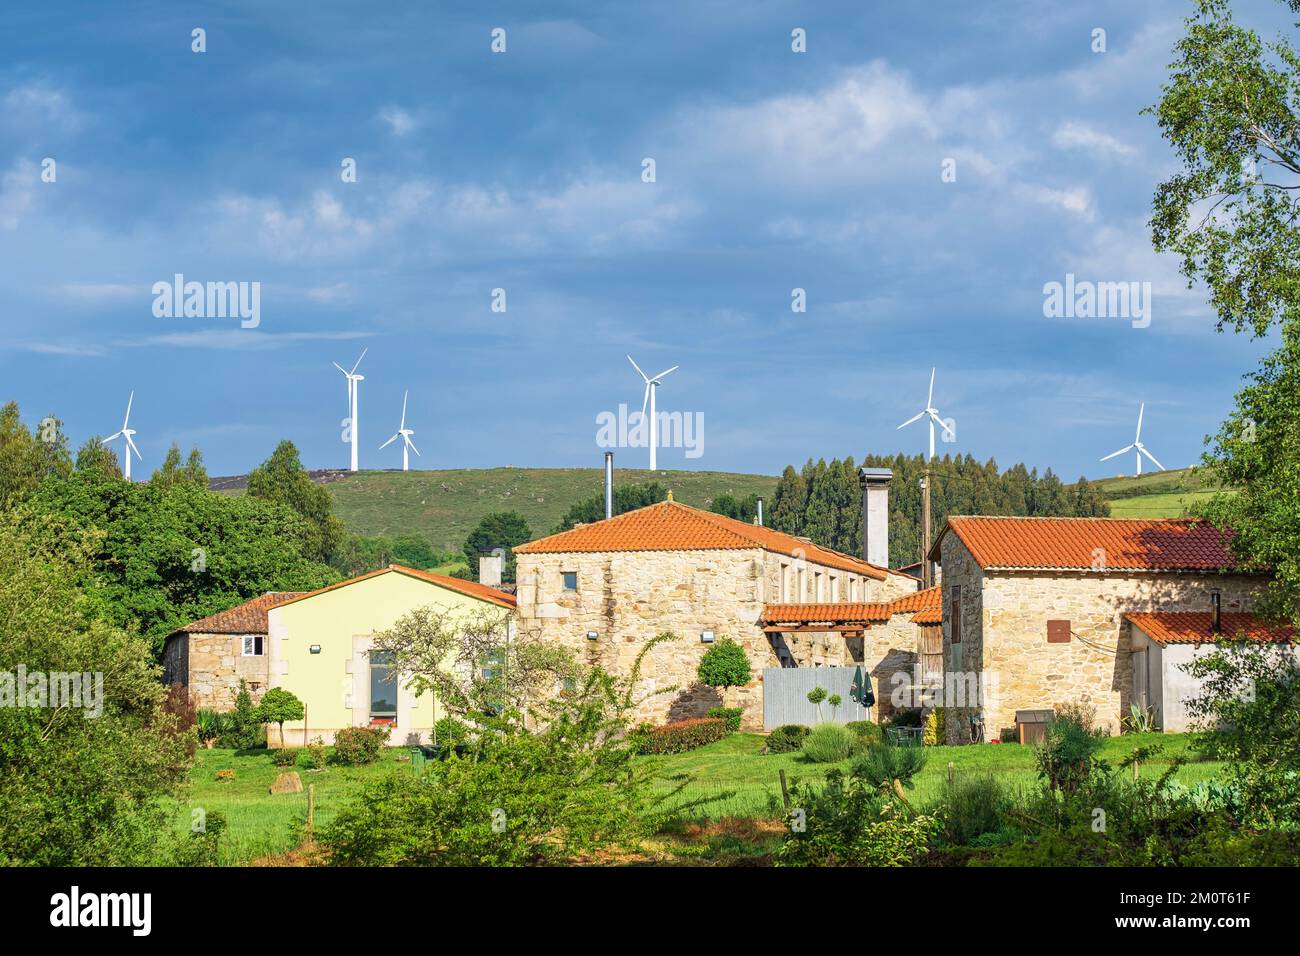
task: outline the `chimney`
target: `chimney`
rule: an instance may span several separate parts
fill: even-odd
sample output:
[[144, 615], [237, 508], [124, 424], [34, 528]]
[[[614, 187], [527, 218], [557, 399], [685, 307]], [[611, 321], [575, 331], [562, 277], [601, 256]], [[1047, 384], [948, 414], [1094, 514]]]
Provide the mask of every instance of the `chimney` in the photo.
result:
[[859, 468], [859, 481], [862, 497], [862, 539], [863, 557], [868, 563], [887, 568], [889, 564], [888, 527], [889, 523], [888, 490], [892, 477], [892, 470], [885, 468]]
[[1212, 617], [1211, 626], [1211, 634], [1216, 635], [1221, 634], [1221, 591], [1217, 588], [1211, 590]]
[[756, 524], [760, 527], [764, 525], [763, 506], [764, 500], [762, 496], [756, 496]]
[[604, 458], [604, 514], [606, 519], [613, 517], [613, 464], [614, 454], [610, 451], [606, 451]]
[[501, 586], [504, 558], [504, 553], [501, 549], [497, 549], [492, 552], [479, 554], [479, 583], [493, 587]]

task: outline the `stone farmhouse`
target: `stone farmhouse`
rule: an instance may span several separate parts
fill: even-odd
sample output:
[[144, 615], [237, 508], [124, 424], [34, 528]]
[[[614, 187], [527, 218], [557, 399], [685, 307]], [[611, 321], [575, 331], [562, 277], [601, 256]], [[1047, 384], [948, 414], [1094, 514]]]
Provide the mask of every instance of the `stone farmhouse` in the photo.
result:
[[165, 643], [163, 657], [163, 681], [169, 685], [178, 683], [187, 688], [196, 707], [224, 711], [232, 709], [241, 679], [245, 681], [255, 704], [270, 685], [268, 657], [268, 610], [301, 596], [301, 592], [270, 592], [245, 603], [198, 620], [169, 635]]
[[[1248, 611], [1266, 583], [1265, 576], [1236, 571], [1223, 534], [1212, 526], [1190, 520], [1137, 520], [1092, 518], [950, 517], [929, 554], [942, 563], [942, 644], [947, 733], [950, 744], [969, 741], [969, 718], [982, 713], [985, 738], [1014, 739], [1017, 710], [1052, 709], [1066, 702], [1085, 700], [1096, 706], [1099, 722], [1117, 734], [1133, 702], [1145, 707], [1159, 702], [1149, 672], [1134, 665], [1143, 652], [1154, 658], [1147, 643], [1134, 644], [1136, 632], [1157, 643], [1188, 632], [1181, 624], [1172, 633], [1147, 624], [1172, 614], [1196, 613], [1208, 621], [1221, 609], [1227, 622]], [[1163, 699], [1163, 713], [1172, 717], [1172, 701]], [[1168, 669], [1155, 670], [1157, 683]]]

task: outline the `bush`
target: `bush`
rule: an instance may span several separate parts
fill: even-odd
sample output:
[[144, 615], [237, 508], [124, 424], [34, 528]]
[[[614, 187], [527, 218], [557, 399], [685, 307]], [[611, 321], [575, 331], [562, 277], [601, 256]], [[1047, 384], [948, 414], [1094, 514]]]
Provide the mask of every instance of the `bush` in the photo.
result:
[[920, 709], [901, 709], [896, 711], [884, 721], [884, 726], [903, 727], [923, 727], [922, 714]]
[[228, 723], [224, 714], [210, 709], [199, 709], [196, 715], [196, 727], [199, 739], [205, 746], [210, 746], [225, 733]]
[[644, 753], [655, 754], [673, 754], [688, 751], [721, 739], [728, 734], [727, 724], [723, 719], [714, 717], [688, 719], [653, 728], [646, 734], [642, 747]]
[[799, 750], [803, 740], [810, 733], [810, 729], [803, 725], [790, 724], [779, 726], [768, 735], [766, 743], [767, 753], [787, 753]]
[[871, 721], [852, 721], [843, 725], [855, 734], [863, 743], [868, 745], [881, 742], [882, 734], [881, 726]]
[[743, 708], [714, 707], [707, 711], [707, 717], [718, 718], [725, 720], [728, 733], [734, 733], [740, 730], [743, 713]]
[[440, 748], [453, 748], [468, 742], [470, 735], [469, 726], [464, 722], [451, 717], [443, 717], [436, 722], [434, 728], [434, 739]]
[[299, 761], [304, 768], [310, 770], [319, 770], [325, 767], [327, 756], [326, 749], [319, 736], [309, 746], [302, 748], [299, 752]]
[[697, 670], [698, 679], [705, 685], [716, 688], [722, 688], [724, 693], [728, 688], [744, 686], [751, 680], [751, 670], [749, 661], [743, 648], [732, 639], [724, 637], [709, 647], [702, 657]]
[[280, 767], [292, 767], [296, 765], [298, 760], [298, 750], [294, 748], [280, 748], [272, 752], [272, 761], [275, 766]]
[[241, 679], [238, 692], [236, 696], [234, 710], [227, 715], [225, 730], [218, 742], [220, 746], [238, 750], [249, 750], [265, 746], [265, 728], [253, 703], [245, 681]]
[[335, 734], [334, 749], [332, 760], [335, 764], [346, 766], [355, 766], [369, 764], [376, 761], [389, 736], [389, 726], [381, 727], [353, 727], [342, 729]]
[[286, 721], [302, 720], [305, 715], [305, 706], [297, 696], [284, 688], [277, 687], [267, 690], [256, 710], [257, 718], [261, 723], [276, 723], [279, 730], [279, 745], [284, 747], [284, 733], [283, 726]]
[[945, 791], [936, 808], [936, 815], [944, 819], [944, 832], [947, 842], [955, 846], [975, 846], [977, 839], [988, 834], [998, 834], [1005, 828], [1004, 817], [1010, 806], [1010, 800], [996, 777], [981, 775], [972, 777], [959, 776]]
[[927, 746], [943, 745], [946, 740], [946, 730], [945, 709], [940, 707], [932, 710], [925, 718], [922, 743]]
[[823, 723], [815, 726], [802, 742], [801, 750], [805, 757], [817, 763], [833, 763], [845, 760], [851, 755], [860, 738], [842, 724]]
[[1040, 778], [1047, 781], [1051, 789], [1071, 793], [1081, 788], [1087, 781], [1096, 766], [1096, 755], [1102, 744], [1104, 732], [1094, 727], [1095, 711], [1084, 705], [1067, 705], [1057, 708], [1055, 716], [1045, 725], [1043, 741], [1035, 746], [1035, 756]]
[[879, 744], [870, 746], [855, 764], [853, 770], [855, 776], [880, 789], [890, 789], [897, 793], [900, 787], [911, 789], [913, 785], [912, 780], [923, 768], [927, 759], [924, 751], [918, 748], [895, 747]]

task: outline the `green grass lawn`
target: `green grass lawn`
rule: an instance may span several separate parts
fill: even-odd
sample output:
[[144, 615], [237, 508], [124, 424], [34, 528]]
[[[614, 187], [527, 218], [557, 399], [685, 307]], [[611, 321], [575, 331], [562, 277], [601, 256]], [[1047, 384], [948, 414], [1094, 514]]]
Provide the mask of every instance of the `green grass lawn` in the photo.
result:
[[[291, 850], [297, 843], [307, 812], [307, 784], [315, 784], [315, 823], [318, 829], [331, 820], [341, 805], [354, 795], [363, 781], [406, 766], [407, 749], [389, 748], [378, 763], [365, 767], [331, 767], [315, 773], [297, 768], [305, 787], [302, 794], [270, 795], [269, 790], [278, 772], [269, 752], [239, 753], [229, 750], [199, 750], [192, 773], [190, 797], [176, 808], [176, 828], [188, 832], [194, 807], [224, 813], [229, 826], [221, 842], [221, 862], [238, 865]], [[806, 762], [800, 754], [762, 755], [765, 737], [755, 734], [737, 734], [682, 755], [641, 759], [655, 766], [656, 788], [665, 795], [680, 785], [675, 776], [685, 774], [691, 779], [666, 805], [702, 819], [767, 815], [780, 801], [779, 771], [784, 769], [788, 780], [821, 780], [833, 765], [847, 770], [848, 764], [822, 765]], [[1014, 744], [925, 748], [928, 762], [916, 782], [915, 799], [923, 805], [938, 798], [946, 781], [948, 762], [953, 762], [956, 773], [995, 774], [1011, 788], [1028, 789], [1036, 784], [1032, 748]], [[1143, 777], [1159, 776], [1176, 753], [1192, 756], [1187, 735], [1123, 735], [1106, 741], [1101, 756], [1116, 763], [1139, 745], [1156, 744], [1166, 748], [1160, 760], [1142, 765]], [[1197, 762], [1181, 767], [1177, 779], [1188, 786], [1212, 778], [1221, 770], [1221, 763]], [[235, 769], [234, 781], [217, 781], [218, 770]]]
[[1218, 492], [1210, 491], [1196, 491], [1146, 495], [1114, 499], [1109, 502], [1112, 517], [1121, 518], [1176, 518], [1186, 516], [1194, 506], [1212, 498]]

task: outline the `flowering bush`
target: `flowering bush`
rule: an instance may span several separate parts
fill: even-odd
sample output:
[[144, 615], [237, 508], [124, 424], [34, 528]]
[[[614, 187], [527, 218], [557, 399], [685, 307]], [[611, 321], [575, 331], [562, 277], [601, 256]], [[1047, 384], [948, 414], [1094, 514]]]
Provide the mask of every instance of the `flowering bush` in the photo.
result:
[[655, 754], [670, 754], [681, 753], [721, 739], [728, 734], [727, 721], [721, 718], [705, 717], [682, 720], [654, 728], [646, 733], [641, 744], [644, 753]]

